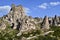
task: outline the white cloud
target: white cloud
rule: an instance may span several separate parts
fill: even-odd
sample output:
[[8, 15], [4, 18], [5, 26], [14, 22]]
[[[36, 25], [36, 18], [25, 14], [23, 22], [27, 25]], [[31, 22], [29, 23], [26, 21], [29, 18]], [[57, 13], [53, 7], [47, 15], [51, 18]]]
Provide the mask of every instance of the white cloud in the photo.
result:
[[11, 7], [9, 6], [0, 6], [0, 16], [2, 16], [6, 14], [10, 11]]
[[56, 6], [60, 5], [60, 2], [59, 1], [55, 2], [45, 3], [40, 4], [38, 7], [44, 9], [51, 8], [52, 6]]
[[27, 13], [30, 13], [30, 9], [26, 7], [24, 7], [24, 11]]
[[38, 6], [38, 7], [43, 9], [47, 9], [48, 5], [47, 3], [44, 3]]
[[55, 6], [60, 5], [60, 2], [50, 2], [51, 7], [52, 6]]
[[11, 7], [9, 6], [0, 6], [0, 10], [7, 9], [5, 10], [10, 10]]

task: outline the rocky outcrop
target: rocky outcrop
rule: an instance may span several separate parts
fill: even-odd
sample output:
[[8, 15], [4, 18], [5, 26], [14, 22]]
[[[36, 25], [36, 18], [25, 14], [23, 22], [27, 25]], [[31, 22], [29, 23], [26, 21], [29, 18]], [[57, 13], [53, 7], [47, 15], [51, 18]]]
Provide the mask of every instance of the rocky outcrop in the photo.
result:
[[59, 19], [56, 14], [55, 17], [53, 19], [53, 25], [56, 26], [57, 26], [59, 22]]
[[49, 21], [47, 16], [45, 16], [42, 23], [42, 29], [44, 30], [48, 29], [47, 30], [50, 28], [49, 25]]
[[[43, 18], [37, 18], [39, 17], [34, 18], [30, 16], [27, 16], [24, 11], [24, 7], [20, 5], [16, 6], [13, 4], [8, 14], [2, 17], [3, 20], [8, 22], [10, 24], [11, 28], [15, 29], [20, 30], [21, 33], [29, 31], [27, 32], [29, 32], [33, 30], [37, 30], [41, 28], [45, 30], [45, 29], [49, 30], [51, 28], [48, 26], [52, 25], [51, 26], [53, 25], [58, 26], [60, 23], [60, 17], [54, 16], [56, 17], [51, 18], [53, 17], [50, 18], [46, 16]], [[2, 22], [2, 24], [3, 24], [3, 23]], [[4, 23], [4, 25], [5, 25], [5, 24]]]
[[[36, 17], [34, 18], [30, 16], [27, 16], [24, 11], [25, 10], [23, 6], [19, 5], [17, 6], [16, 7], [13, 3], [12, 6], [8, 14], [3, 16], [3, 17], [0, 18], [0, 30], [4, 30], [8, 27], [12, 28], [15, 32], [14, 28], [15, 29], [19, 31], [19, 32], [15, 34], [19, 37], [20, 37], [20, 40], [28, 40], [36, 38], [39, 36], [42, 36], [40, 35], [44, 36], [48, 35], [49, 33], [53, 33], [55, 31], [49, 31], [51, 25], [52, 27], [55, 26], [60, 26], [60, 17], [59, 17], [55, 15], [55, 17], [48, 17], [46, 16], [43, 18]], [[12, 33], [14, 33], [13, 31]], [[9, 28], [9, 30], [10, 30], [10, 29]], [[40, 34], [40, 33], [41, 33], [42, 34]], [[27, 38], [27, 36], [28, 36], [28, 37]], [[13, 38], [13, 40], [14, 40], [14, 39]]]
[[6, 28], [6, 24], [1, 20], [0, 21], [0, 30], [4, 30]]
[[23, 8], [20, 4], [19, 6], [12, 5], [12, 9], [11, 7], [9, 14], [8, 12], [8, 15], [5, 15], [3, 18], [3, 20], [8, 22], [10, 24], [11, 28], [16, 29], [21, 31], [21, 33], [26, 32], [30, 32], [32, 30], [37, 30], [35, 24], [34, 19], [31, 17], [26, 15], [24, 11], [24, 6]]

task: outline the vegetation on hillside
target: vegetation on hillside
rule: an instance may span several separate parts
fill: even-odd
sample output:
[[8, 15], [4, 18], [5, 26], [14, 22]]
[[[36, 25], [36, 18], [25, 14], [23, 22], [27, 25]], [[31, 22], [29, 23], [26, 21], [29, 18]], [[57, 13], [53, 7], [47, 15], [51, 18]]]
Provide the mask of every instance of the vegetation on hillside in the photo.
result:
[[[10, 27], [8, 23], [7, 26], [5, 30], [0, 30], [0, 40], [21, 40], [22, 37], [24, 37], [28, 39], [28, 38], [36, 36], [35, 37], [37, 38], [32, 38], [29, 40], [60, 40], [60, 27], [55, 26], [51, 26], [51, 27], [49, 31], [55, 31], [52, 33], [50, 33], [46, 35], [40, 35], [44, 33], [44, 31], [43, 33], [41, 29], [39, 30], [32, 30], [31, 32], [23, 33], [21, 34], [23, 35], [18, 36], [16, 35], [20, 32], [19, 31], [11, 28], [11, 25]], [[41, 27], [39, 25], [39, 24], [37, 26]]]

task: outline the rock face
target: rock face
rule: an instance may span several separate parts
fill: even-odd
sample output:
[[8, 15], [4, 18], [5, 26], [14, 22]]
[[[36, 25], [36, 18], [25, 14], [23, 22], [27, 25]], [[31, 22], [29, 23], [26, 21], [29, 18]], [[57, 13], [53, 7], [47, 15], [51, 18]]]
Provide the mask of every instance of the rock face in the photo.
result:
[[6, 28], [6, 24], [1, 20], [0, 21], [0, 30], [4, 30]]
[[57, 26], [59, 22], [59, 19], [56, 14], [53, 20], [53, 25], [56, 26]]
[[20, 5], [18, 6], [12, 5], [12, 7], [9, 13], [7, 13], [9, 14], [4, 17], [3, 16], [3, 21], [5, 19], [6, 22], [7, 20], [9, 24], [10, 22], [11, 28], [19, 30], [22, 32], [24, 32], [28, 31], [28, 32], [32, 30], [36, 30], [36, 27], [34, 23], [34, 19], [33, 18], [26, 15], [24, 11], [24, 8]]
[[[17, 26], [20, 26], [22, 21], [23, 21], [23, 18], [27, 15], [25, 15], [23, 7], [21, 5], [16, 7], [15, 5], [12, 5], [12, 7], [8, 15], [8, 18], [11, 23], [11, 24], [14, 30], [15, 28], [16, 30]], [[14, 25], [13, 26], [13, 24], [14, 24]]]
[[49, 21], [47, 16], [45, 16], [45, 17], [42, 24], [42, 29], [49, 29]]
[[[60, 26], [60, 17], [59, 17], [55, 15], [55, 17], [48, 17], [46, 16], [44, 18], [39, 18], [39, 17], [32, 18], [34, 17], [28, 16], [25, 14], [25, 12], [24, 12], [24, 7], [20, 5], [19, 6], [16, 6], [13, 4], [8, 14], [2, 17], [2, 18], [0, 18], [0, 31], [2, 29], [2, 30], [6, 29], [8, 26], [7, 25], [9, 25], [12, 29], [16, 29], [19, 30], [19, 33], [17, 33], [17, 36], [22, 36], [20, 39], [20, 40], [27, 40], [32, 38], [36, 38], [37, 35], [39, 34], [40, 35], [40, 32], [42, 32], [42, 33], [48, 31], [50, 29], [50, 26]], [[25, 34], [29, 35], [30, 37], [27, 38], [22, 36], [24, 34], [26, 36]], [[48, 32], [46, 33], [41, 35], [46, 35], [51, 32], [51, 31]], [[35, 33], [39, 33], [35, 35]], [[30, 35], [30, 34], [32, 34]], [[36, 32], [37, 31], [37, 32]], [[35, 36], [34, 36], [35, 35]], [[33, 37], [32, 37], [33, 36]]]
[[[39, 17], [33, 18], [31, 16], [27, 16], [24, 11], [24, 7], [20, 5], [18, 6], [16, 6], [13, 4], [8, 14], [2, 17], [3, 20], [8, 22], [10, 24], [11, 28], [16, 29], [21, 31], [19, 32], [23, 32], [21, 33], [29, 31], [27, 32], [29, 32], [33, 30], [38, 30], [37, 27], [39, 28], [43, 27], [41, 28], [43, 29], [47, 29], [48, 31], [50, 27], [48, 26], [53, 25], [57, 26], [60, 25], [60, 17], [55, 16], [54, 18], [50, 18], [46, 16], [45, 16], [44, 20], [43, 18], [37, 18]], [[37, 20], [36, 21], [36, 19], [37, 19]], [[3, 23], [2, 22], [2, 24], [3, 24]], [[5, 25], [5, 24], [4, 23], [4, 25]], [[36, 25], [37, 25], [37, 26], [36, 27]], [[38, 26], [39, 26], [40, 27], [38, 27]]]
[[4, 23], [0, 23], [0, 29], [3, 30], [7, 27], [6, 26]]

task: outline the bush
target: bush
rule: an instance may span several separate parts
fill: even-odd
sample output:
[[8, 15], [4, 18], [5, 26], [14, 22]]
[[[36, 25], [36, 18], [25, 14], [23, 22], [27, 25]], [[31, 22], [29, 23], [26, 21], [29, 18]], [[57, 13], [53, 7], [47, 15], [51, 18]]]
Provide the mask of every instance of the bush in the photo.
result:
[[18, 31], [10, 28], [10, 26], [8, 27], [4, 30], [0, 30], [0, 40], [14, 40], [12, 39], [17, 40], [20, 38], [18, 37], [17, 36]]

